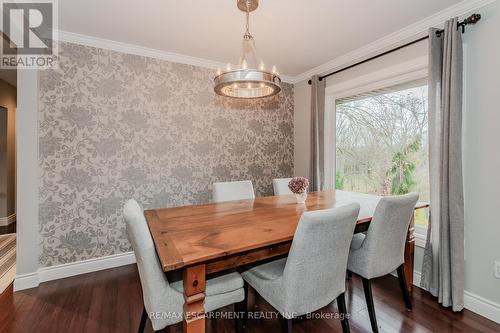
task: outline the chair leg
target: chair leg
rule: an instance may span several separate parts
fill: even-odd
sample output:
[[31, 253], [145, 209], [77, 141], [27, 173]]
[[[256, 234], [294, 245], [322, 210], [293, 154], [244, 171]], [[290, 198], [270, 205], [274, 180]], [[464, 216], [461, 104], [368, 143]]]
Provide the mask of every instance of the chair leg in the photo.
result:
[[240, 333], [242, 333], [244, 330], [243, 318], [241, 317], [242, 315], [243, 309], [242, 309], [244, 305], [241, 303], [245, 301], [244, 299], [244, 301], [237, 303], [234, 304], [234, 306], [236, 314], [235, 321], [235, 332]]
[[292, 333], [293, 320], [291, 319], [286, 318], [280, 315], [281, 319], [282, 332], [287, 333]]
[[341, 321], [342, 329], [343, 333], [349, 333], [350, 331], [347, 308], [345, 301], [345, 293], [341, 293], [337, 298], [337, 303], [339, 311], [339, 315], [341, 316]]
[[235, 321], [235, 328], [236, 332], [243, 332], [246, 327], [247, 323], [248, 301], [248, 285], [246, 281], [244, 281], [244, 287], [243, 285], [244, 293], [244, 299], [240, 302], [235, 304], [235, 311], [237, 314]]
[[377, 324], [375, 311], [371, 286], [370, 280], [362, 277], [363, 287], [368, 310], [371, 324], [372, 330], [374, 333], [378, 333], [378, 326]]
[[243, 327], [246, 328], [247, 327], [248, 311], [248, 298], [249, 286], [247, 282], [245, 280], [244, 283], [244, 287], [243, 285], [244, 291], [244, 299], [242, 302], [243, 319], [242, 324], [243, 322]]
[[147, 319], [147, 313], [145, 307], [143, 307], [143, 311], [141, 317], [140, 323], [138, 331], [138, 333], [143, 333], [145, 328], [145, 326]]
[[403, 295], [403, 297], [407, 310], [410, 311], [412, 310], [412, 305], [409, 293], [407, 287], [406, 279], [404, 271], [404, 265], [402, 265], [397, 268], [397, 273], [401, 290]]

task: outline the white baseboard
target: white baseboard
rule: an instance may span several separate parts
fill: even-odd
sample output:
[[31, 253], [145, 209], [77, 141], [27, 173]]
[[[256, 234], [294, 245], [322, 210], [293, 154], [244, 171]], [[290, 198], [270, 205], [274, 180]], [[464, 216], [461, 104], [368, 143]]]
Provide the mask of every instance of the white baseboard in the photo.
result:
[[[464, 291], [464, 308], [482, 316], [498, 323], [500, 323], [500, 304], [494, 302], [477, 295], [468, 291]], [[413, 278], [414, 278], [413, 283], [416, 286], [420, 288], [421, 276], [421, 272], [414, 271]]]
[[136, 262], [135, 256], [133, 252], [128, 252], [102, 257], [71, 263], [52, 266], [39, 269], [38, 271], [40, 282], [44, 282], [68, 277], [88, 273], [102, 270], [126, 265], [131, 264]]
[[469, 310], [500, 324], [500, 304], [494, 302], [475, 294], [465, 290], [464, 295], [464, 307]]
[[14, 284], [14, 291], [18, 291], [31, 288], [37, 287], [40, 283], [53, 280], [94, 272], [107, 269], [135, 263], [136, 261], [133, 251], [102, 257], [85, 260], [77, 262], [64, 264], [41, 268], [36, 273], [23, 274], [17, 275]]
[[16, 214], [14, 213], [6, 217], [1, 217], [0, 220], [0, 226], [7, 226], [16, 221]]
[[36, 287], [39, 285], [39, 277], [38, 272], [34, 272], [34, 273], [21, 274], [17, 274], [14, 281], [14, 291], [16, 291], [28, 289]]

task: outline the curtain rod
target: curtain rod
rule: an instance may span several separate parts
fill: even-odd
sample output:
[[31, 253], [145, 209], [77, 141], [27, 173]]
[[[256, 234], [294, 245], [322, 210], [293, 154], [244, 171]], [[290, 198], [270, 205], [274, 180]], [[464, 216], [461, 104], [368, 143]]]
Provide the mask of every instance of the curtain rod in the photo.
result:
[[[427, 36], [422, 37], [415, 40], [389, 50], [377, 55], [373, 56], [369, 58], [358, 62], [330, 73], [324, 75], [319, 77], [320, 81], [330, 76], [344, 71], [354, 67], [370, 61], [386, 55], [406, 47], [420, 42], [429, 38], [428, 34]], [[457, 23], [457, 30], [461, 28], [463, 34], [465, 31], [465, 26], [471, 24], [476, 24], [481, 18], [481, 14], [473, 14], [462, 21]], [[440, 30], [436, 31], [438, 37], [444, 32], [444, 28]], [[311, 79], [308, 82], [309, 86], [311, 83]]]

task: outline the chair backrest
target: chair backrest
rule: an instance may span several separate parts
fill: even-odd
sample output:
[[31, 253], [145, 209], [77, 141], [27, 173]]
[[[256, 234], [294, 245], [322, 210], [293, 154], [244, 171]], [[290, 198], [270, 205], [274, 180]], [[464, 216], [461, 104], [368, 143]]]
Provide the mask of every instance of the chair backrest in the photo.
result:
[[302, 313], [314, 311], [330, 303], [345, 290], [345, 279], [349, 249], [360, 207], [358, 202], [341, 207], [317, 211], [307, 212], [302, 215], [296, 230], [283, 275], [284, 292], [286, 297], [287, 311]]
[[220, 182], [213, 183], [213, 202], [220, 202], [237, 200], [254, 199], [255, 197], [252, 181], [245, 180], [247, 181]]
[[273, 187], [274, 195], [286, 195], [293, 194], [293, 192], [289, 189], [288, 185], [292, 178], [276, 178], [278, 179], [273, 179]]
[[404, 262], [404, 248], [409, 224], [416, 204], [419, 197], [418, 193], [410, 193], [404, 195], [383, 197], [378, 204], [368, 230], [366, 238], [361, 247], [361, 249], [371, 256], [368, 269], [370, 275], [374, 277], [388, 274], [393, 271]]
[[126, 202], [123, 211], [128, 236], [134, 251], [139, 272], [143, 293], [144, 304], [148, 312], [165, 311], [165, 309], [160, 307], [160, 302], [165, 303], [166, 294], [170, 288], [169, 283], [163, 271], [155, 250], [154, 244], [142, 210], [140, 206], [135, 200], [131, 199]]

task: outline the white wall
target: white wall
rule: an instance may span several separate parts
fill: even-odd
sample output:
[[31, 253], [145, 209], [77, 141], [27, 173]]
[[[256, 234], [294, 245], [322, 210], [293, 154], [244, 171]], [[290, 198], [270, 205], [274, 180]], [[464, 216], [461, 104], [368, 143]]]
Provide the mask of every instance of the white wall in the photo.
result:
[[497, 209], [500, 203], [500, 155], [499, 151], [500, 137], [500, 35], [500, 0], [479, 11], [482, 15], [482, 20], [464, 35], [464, 41], [467, 49], [465, 67], [465, 87], [464, 144], [464, 166], [466, 253], [466, 290], [500, 304], [500, 279], [495, 279], [493, 273], [493, 260], [500, 261], [500, 220]]
[[[32, 275], [38, 270], [38, 203], [39, 199], [38, 192], [38, 70], [18, 70], [17, 77], [18, 91], [16, 131], [17, 159], [17, 208], [16, 271], [16, 280], [14, 284], [14, 290], [23, 289], [23, 284], [26, 279], [32, 279]], [[33, 281], [28, 281], [27, 285], [33, 286]], [[34, 281], [35, 286], [38, 281]]]
[[[500, 220], [495, 209], [500, 203], [500, 155], [498, 147], [500, 143], [500, 109], [499, 105], [500, 81], [500, 0], [492, 4], [477, 11], [482, 15], [482, 19], [475, 27], [469, 27], [463, 36], [466, 45], [465, 82], [464, 139], [464, 168], [466, 251], [466, 290], [469, 295], [477, 295], [494, 303], [493, 307], [500, 305], [500, 280], [493, 277], [493, 260], [500, 260]], [[295, 85], [295, 174], [303, 174], [308, 170], [310, 151], [309, 138], [310, 86], [304, 81]], [[394, 65], [427, 55], [427, 42], [424, 41], [396, 52], [328, 78], [327, 87], [335, 84]], [[423, 249], [417, 247], [415, 255], [415, 270], [419, 271], [422, 264]]]
[[300, 176], [309, 177], [310, 163], [310, 147], [311, 143], [310, 136], [311, 125], [310, 118], [310, 87], [306, 80], [294, 85], [294, 176]]

